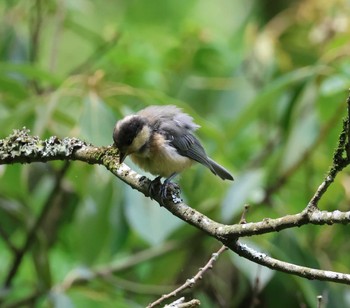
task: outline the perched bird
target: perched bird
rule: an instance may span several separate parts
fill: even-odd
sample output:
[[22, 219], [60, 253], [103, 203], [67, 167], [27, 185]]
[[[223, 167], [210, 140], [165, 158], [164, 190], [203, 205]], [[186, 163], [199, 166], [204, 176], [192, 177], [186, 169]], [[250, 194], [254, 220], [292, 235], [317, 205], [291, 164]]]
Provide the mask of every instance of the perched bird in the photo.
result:
[[150, 106], [140, 111], [136, 114], [127, 116], [116, 123], [113, 134], [115, 146], [119, 149], [119, 159], [121, 164], [129, 154], [134, 163], [135, 163], [143, 169], [157, 176], [156, 181], [160, 181], [161, 176], [166, 178], [163, 188], [161, 192], [162, 198], [166, 197], [167, 186], [170, 182], [177, 174], [190, 167], [194, 162], [198, 162], [210, 169], [212, 173], [218, 176], [222, 179], [233, 180], [232, 175], [223, 167], [208, 157], [203, 147], [200, 142], [192, 133], [200, 127], [193, 122], [193, 118], [188, 115], [175, 106], [170, 105], [168, 106]]

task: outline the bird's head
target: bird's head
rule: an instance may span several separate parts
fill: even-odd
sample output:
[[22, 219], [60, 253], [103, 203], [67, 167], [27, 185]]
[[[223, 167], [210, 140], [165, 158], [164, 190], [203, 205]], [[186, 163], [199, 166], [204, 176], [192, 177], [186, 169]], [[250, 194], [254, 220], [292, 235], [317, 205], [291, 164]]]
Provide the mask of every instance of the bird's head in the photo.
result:
[[145, 118], [138, 115], [130, 115], [121, 120], [116, 123], [113, 134], [114, 145], [118, 148], [120, 157], [119, 160], [121, 164], [128, 155], [140, 151], [142, 147], [148, 143], [150, 139], [151, 135], [151, 129], [148, 124]]

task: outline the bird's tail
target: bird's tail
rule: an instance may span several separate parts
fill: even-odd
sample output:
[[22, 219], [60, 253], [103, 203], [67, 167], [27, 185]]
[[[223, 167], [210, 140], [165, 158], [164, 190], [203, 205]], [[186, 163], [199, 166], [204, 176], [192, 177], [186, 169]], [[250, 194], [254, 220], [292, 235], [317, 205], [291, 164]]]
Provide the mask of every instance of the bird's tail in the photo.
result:
[[210, 158], [208, 156], [208, 161], [210, 165], [210, 169], [214, 174], [218, 176], [222, 179], [225, 180], [225, 179], [230, 180], [234, 180], [232, 175], [223, 167]]

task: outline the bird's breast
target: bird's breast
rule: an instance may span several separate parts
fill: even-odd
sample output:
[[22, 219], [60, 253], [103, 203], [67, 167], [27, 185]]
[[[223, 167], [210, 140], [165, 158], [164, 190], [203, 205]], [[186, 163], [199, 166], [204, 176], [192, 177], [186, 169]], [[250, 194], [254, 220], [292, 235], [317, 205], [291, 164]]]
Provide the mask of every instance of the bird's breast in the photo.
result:
[[155, 175], [159, 175], [163, 177], [168, 177], [174, 173], [179, 173], [191, 166], [193, 162], [190, 158], [180, 155], [174, 147], [170, 145], [165, 139], [163, 135], [159, 134], [154, 134], [151, 139], [148, 146], [141, 152], [137, 152], [130, 155], [131, 159], [135, 163], [143, 169]]

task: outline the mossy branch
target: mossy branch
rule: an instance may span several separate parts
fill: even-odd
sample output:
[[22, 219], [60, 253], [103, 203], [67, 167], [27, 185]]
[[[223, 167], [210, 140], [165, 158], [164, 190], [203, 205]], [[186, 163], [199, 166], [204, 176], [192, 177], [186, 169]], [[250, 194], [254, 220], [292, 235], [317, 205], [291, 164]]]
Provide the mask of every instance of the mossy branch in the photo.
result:
[[[275, 219], [266, 218], [259, 222], [240, 224], [227, 225], [214, 221], [183, 202], [179, 195], [179, 191], [173, 190], [168, 200], [161, 202], [160, 191], [152, 191], [152, 195], [149, 195], [149, 187], [151, 180], [137, 173], [124, 164], [119, 164], [118, 150], [113, 146], [97, 147], [75, 138], [67, 138], [61, 139], [55, 136], [42, 140], [36, 136], [31, 136], [26, 128], [16, 130], [5, 139], [0, 140], [0, 164], [44, 162], [56, 160], [73, 161], [77, 160], [92, 164], [101, 164], [117, 177], [130, 186], [161, 204], [174, 215], [220, 241], [233, 251], [246, 258], [262, 265], [281, 271], [301, 276], [310, 279], [317, 279], [350, 284], [350, 276], [346, 274], [326, 271], [308, 268], [277, 260], [255, 251], [239, 243], [238, 238], [279, 231], [290, 228], [299, 227], [307, 224], [320, 225], [345, 224], [350, 223], [350, 212], [335, 211], [331, 212], [319, 210], [318, 203], [339, 172], [349, 165], [350, 157], [350, 135], [349, 114], [343, 122], [343, 128], [339, 137], [339, 141], [333, 157], [333, 164], [325, 178], [303, 211], [293, 215], [288, 215]], [[350, 113], [350, 100], [348, 99], [348, 113]]]

